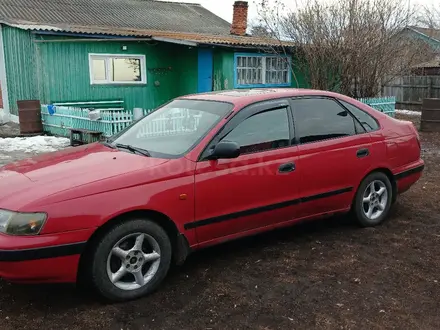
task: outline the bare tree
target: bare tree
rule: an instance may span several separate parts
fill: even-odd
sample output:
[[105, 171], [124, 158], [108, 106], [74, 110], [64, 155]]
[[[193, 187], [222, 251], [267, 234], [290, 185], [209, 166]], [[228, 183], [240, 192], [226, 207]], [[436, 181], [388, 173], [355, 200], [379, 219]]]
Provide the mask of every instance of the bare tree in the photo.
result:
[[276, 37], [276, 34], [269, 28], [260, 22], [256, 21], [258, 22], [252, 22], [250, 25], [251, 30], [250, 33], [252, 36], [261, 37], [273, 38]]
[[436, 6], [432, 5], [430, 6], [426, 5], [421, 8], [418, 12], [417, 16], [416, 17], [416, 24], [421, 26], [424, 27], [434, 29], [440, 29], [440, 9]]
[[315, 0], [302, 4], [297, 3], [295, 11], [289, 11], [278, 2], [278, 6], [270, 6], [267, 0], [259, 0], [259, 14], [262, 20], [280, 41], [287, 40], [294, 42], [296, 46], [294, 61], [295, 70], [303, 73], [312, 88], [337, 91], [353, 97], [373, 97], [380, 93], [381, 84], [407, 70], [412, 66], [424, 60], [426, 55], [419, 41], [408, 38], [402, 31], [407, 25], [413, 14], [401, 0], [337, 0], [332, 2]]

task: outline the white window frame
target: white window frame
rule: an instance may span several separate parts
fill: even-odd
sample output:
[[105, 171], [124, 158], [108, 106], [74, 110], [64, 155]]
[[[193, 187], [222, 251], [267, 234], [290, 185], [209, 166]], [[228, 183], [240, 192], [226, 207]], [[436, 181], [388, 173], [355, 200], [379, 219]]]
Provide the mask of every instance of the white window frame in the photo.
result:
[[[236, 53], [234, 59], [234, 88], [259, 87], [291, 87], [291, 57], [287, 55], [260, 54], [252, 53]], [[238, 84], [238, 57], [249, 57], [262, 58], [262, 68], [261, 66], [262, 73], [261, 75], [262, 79], [262, 83], [254, 84]], [[270, 58], [280, 58], [287, 62], [287, 82], [281, 83], [266, 83], [266, 76], [267, 60]]]
[[[92, 53], [88, 54], [89, 61], [89, 65], [90, 85], [106, 85], [108, 84], [113, 85], [138, 85], [147, 84], [146, 59], [146, 55], [128, 54], [108, 54]], [[115, 58], [119, 58], [136, 59], [140, 60], [141, 68], [140, 72], [141, 76], [141, 81], [113, 81], [109, 79], [108, 74], [110, 71], [111, 60], [110, 62], [109, 59], [113, 59]], [[94, 80], [93, 75], [93, 59], [98, 59], [105, 60], [106, 70], [105, 72], [106, 78], [105, 80]]]

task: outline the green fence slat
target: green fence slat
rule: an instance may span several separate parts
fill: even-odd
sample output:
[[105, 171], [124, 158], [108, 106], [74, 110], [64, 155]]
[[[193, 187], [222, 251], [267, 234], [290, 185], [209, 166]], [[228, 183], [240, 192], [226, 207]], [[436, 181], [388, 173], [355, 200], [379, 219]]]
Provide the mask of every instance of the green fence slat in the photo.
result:
[[357, 100], [365, 104], [366, 104], [374, 109], [384, 113], [391, 117], [395, 117], [395, 115], [396, 97], [383, 97], [379, 98], [360, 98]]
[[84, 129], [102, 132], [105, 137], [110, 137], [125, 128], [133, 122], [133, 114], [129, 111], [118, 109], [100, 109], [100, 119], [96, 120], [90, 120], [88, 109], [79, 108], [68, 106], [55, 106], [55, 112], [52, 116], [48, 110], [48, 105], [42, 103], [41, 108], [41, 115], [44, 131], [53, 135], [69, 137], [71, 128], [78, 129]]

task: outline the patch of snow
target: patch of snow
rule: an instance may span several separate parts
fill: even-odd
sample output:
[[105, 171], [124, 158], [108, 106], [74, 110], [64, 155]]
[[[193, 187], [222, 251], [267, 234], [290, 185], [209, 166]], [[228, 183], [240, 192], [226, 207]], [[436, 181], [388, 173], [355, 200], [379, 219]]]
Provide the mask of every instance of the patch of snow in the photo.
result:
[[67, 147], [70, 145], [70, 140], [66, 138], [47, 136], [37, 136], [33, 137], [27, 137], [5, 138], [0, 138], [0, 151], [10, 152], [17, 151], [33, 153], [53, 152]]
[[19, 117], [16, 115], [9, 114], [8, 116], [8, 120], [10, 121], [18, 124], [19, 122]]
[[397, 109], [394, 111], [398, 114], [401, 114], [411, 116], [421, 116], [421, 112], [419, 111], [405, 110]]
[[0, 124], [2, 124], [6, 122], [6, 116], [4, 110], [0, 108]]

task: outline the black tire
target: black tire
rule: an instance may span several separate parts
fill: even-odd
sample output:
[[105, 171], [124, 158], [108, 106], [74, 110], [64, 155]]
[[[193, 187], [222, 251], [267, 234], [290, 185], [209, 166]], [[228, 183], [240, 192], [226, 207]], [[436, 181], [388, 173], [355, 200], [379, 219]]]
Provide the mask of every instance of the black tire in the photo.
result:
[[[387, 175], [382, 172], [374, 172], [367, 176], [361, 183], [356, 193], [352, 208], [352, 212], [358, 224], [363, 227], [373, 227], [382, 224], [387, 218], [392, 204], [393, 196], [393, 191], [391, 183]], [[368, 186], [375, 181], [380, 181], [385, 185], [387, 194], [388, 194], [387, 202], [382, 214], [374, 220], [368, 218], [364, 212], [364, 205], [363, 200], [364, 194]]]
[[[154, 222], [148, 220], [134, 219], [133, 220], [125, 221], [109, 229], [97, 242], [91, 251], [92, 255], [89, 259], [92, 264], [88, 266], [88, 274], [90, 282], [95, 290], [104, 298], [109, 301], [118, 302], [136, 299], [149, 294], [156, 290], [166, 276], [170, 267], [172, 255], [172, 246], [169, 238], [164, 229]], [[138, 289], [130, 290], [124, 290], [119, 288], [112, 283], [107, 272], [107, 260], [110, 252], [116, 243], [128, 235], [137, 233], [143, 233], [151, 236], [158, 244], [160, 248], [160, 262], [156, 273], [152, 279], [146, 284]]]

